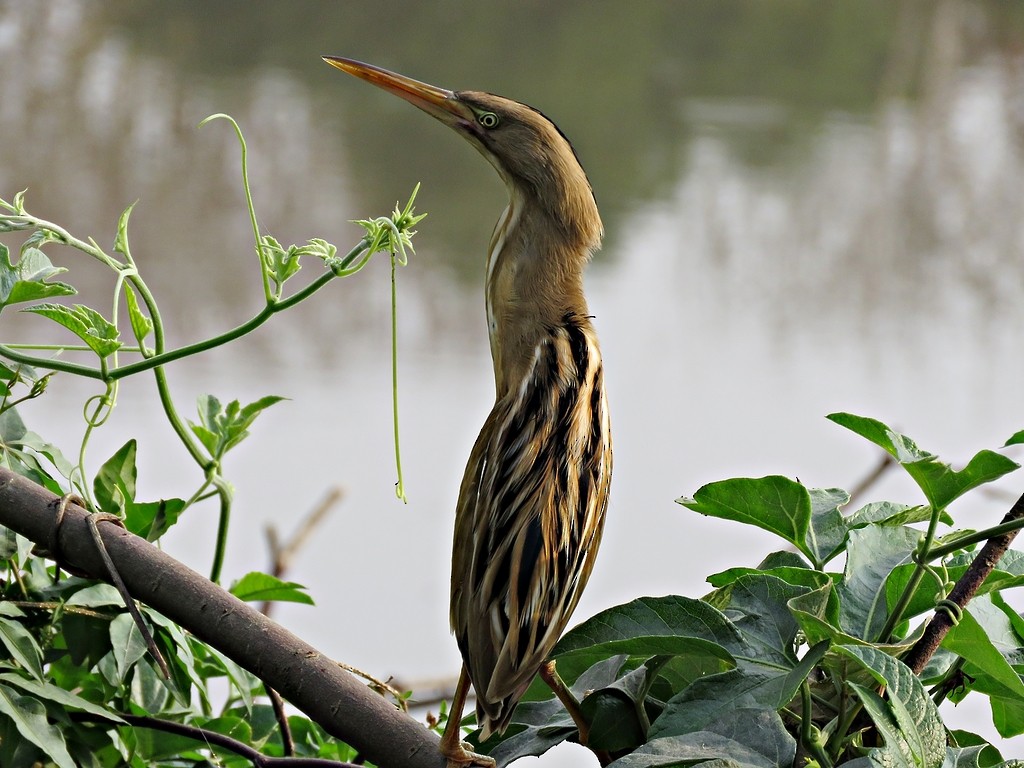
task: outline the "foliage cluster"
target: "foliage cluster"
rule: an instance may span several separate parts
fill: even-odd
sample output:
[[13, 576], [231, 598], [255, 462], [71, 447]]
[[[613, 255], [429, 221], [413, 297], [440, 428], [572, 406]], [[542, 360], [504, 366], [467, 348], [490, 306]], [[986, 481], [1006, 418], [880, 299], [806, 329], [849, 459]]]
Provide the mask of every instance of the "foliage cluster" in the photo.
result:
[[[586, 620], [560, 640], [553, 656], [589, 727], [586, 742], [602, 763], [627, 768], [708, 764], [747, 766], [1010, 766], [976, 734], [946, 730], [937, 706], [975, 692], [991, 698], [994, 725], [1004, 737], [1024, 733], [1024, 621], [1007, 602], [1003, 592], [1024, 582], [1024, 557], [1010, 550], [983, 581], [966, 610], [948, 600], [951, 585], [975, 565], [978, 545], [1021, 526], [1020, 520], [978, 531], [953, 527], [952, 505], [965, 494], [1018, 468], [1001, 452], [983, 450], [958, 471], [877, 420], [838, 412], [830, 419], [881, 447], [921, 487], [921, 503], [872, 502], [846, 513], [850, 496], [843, 490], [808, 488], [786, 477], [742, 478], [709, 484], [679, 503], [697, 512], [760, 527], [780, 537], [790, 549], [771, 553], [756, 567], [735, 567], [710, 576], [713, 591], [702, 599], [674, 596], [640, 598]], [[218, 543], [210, 577], [219, 579], [230, 514], [232, 489], [221, 472], [224, 455], [246, 437], [257, 415], [280, 399], [270, 395], [248, 404], [201, 396], [196, 421], [181, 418], [162, 373], [166, 364], [238, 338], [335, 279], [357, 273], [377, 250], [402, 260], [417, 220], [410, 204], [387, 217], [360, 222], [368, 232], [344, 258], [323, 239], [288, 248], [261, 231], [248, 198], [266, 305], [253, 319], [226, 333], [176, 350], [165, 347], [163, 318], [131, 255], [128, 238], [129, 205], [119, 223], [112, 253], [28, 212], [21, 193], [10, 203], [0, 200], [0, 229], [29, 232], [16, 263], [0, 244], [0, 311], [17, 304], [68, 329], [79, 341], [56, 349], [0, 343], [0, 458], [0, 464], [61, 494], [76, 493], [94, 511], [116, 515], [131, 532], [155, 542], [192, 506], [211, 499], [219, 506]], [[74, 576], [55, 579], [57, 568], [26, 540], [4, 528], [0, 543], [0, 765], [115, 766], [249, 765], [256, 753], [353, 760], [354, 752], [304, 716], [281, 717], [258, 678], [145, 605], [135, 619], [114, 587]], [[120, 379], [146, 371], [154, 373], [161, 404], [185, 449], [203, 471], [200, 485], [180, 498], [146, 501], [137, 497], [136, 440], [129, 440], [90, 477], [85, 470], [89, 438], [114, 408]], [[86, 437], [73, 460], [24, 425], [15, 406], [41, 395], [54, 372], [89, 377], [104, 390], [86, 405]], [[539, 682], [516, 711], [510, 730], [479, 747], [503, 764], [580, 736], [575, 722]], [[42, 249], [65, 245], [109, 267], [116, 279], [110, 316], [85, 305], [53, 302], [76, 293]], [[955, 617], [955, 625], [919, 675], [901, 660], [922, 636], [922, 615], [938, 609]], [[243, 600], [310, 600], [300, 587], [265, 574], [248, 574], [231, 588]], [[326, 271], [301, 288], [284, 294], [303, 257], [322, 259]], [[66, 358], [82, 354], [95, 359], [93, 366]], [[1006, 445], [1024, 442], [1019, 432]]]
[[[1012, 550], [1003, 556], [964, 612], [946, 599], [953, 583], [967, 572], [979, 543], [1021, 526], [1021, 521], [985, 530], [954, 529], [939, 536], [940, 525], [953, 523], [948, 507], [964, 494], [1019, 468], [1002, 453], [984, 450], [958, 471], [877, 420], [840, 412], [828, 418], [880, 446], [920, 486], [925, 503], [872, 502], [844, 514], [850, 496], [844, 490], [808, 488], [786, 477], [740, 478], [709, 484], [679, 503], [696, 512], [762, 528], [782, 538], [792, 548], [771, 553], [755, 568], [737, 566], [708, 577], [715, 590], [700, 600], [680, 596], [644, 597], [600, 613], [569, 632], [552, 652], [562, 676], [571, 683], [591, 724], [588, 746], [608, 754], [622, 768], [689, 765], [707, 761], [747, 766], [972, 766], [1016, 765], [974, 733], [946, 730], [937, 707], [946, 698], [957, 703], [972, 691], [990, 697], [995, 727], [1005, 738], [1024, 733], [1024, 621], [1004, 598], [1003, 591], [1024, 584], [1024, 556]], [[577, 732], [567, 714], [542, 686], [533, 686], [533, 700], [520, 706], [506, 735], [482, 746], [502, 763], [523, 754], [538, 754]], [[956, 613], [955, 626], [919, 677], [902, 660], [924, 631], [919, 616], [937, 609]], [[1024, 442], [1024, 433], [1016, 433], [1006, 445]]]
[[[245, 142], [235, 121], [220, 114], [233, 124], [242, 148], [243, 178], [264, 292], [265, 306], [252, 319], [218, 336], [175, 349], [167, 348], [161, 312], [131, 253], [127, 228], [134, 203], [121, 214], [111, 254], [91, 238], [84, 240], [26, 210], [24, 192], [0, 203], [0, 231], [29, 232], [16, 262], [0, 243], [0, 311], [25, 303], [24, 311], [53, 320], [76, 337], [76, 343], [57, 345], [0, 343], [0, 424], [0, 466], [32, 479], [62, 497], [74, 494], [92, 511], [115, 515], [128, 531], [155, 543], [189, 508], [212, 499], [218, 506], [217, 540], [210, 578], [218, 582], [227, 541], [233, 492], [222, 470], [224, 456], [247, 437], [255, 418], [282, 398], [269, 395], [247, 404], [200, 395], [195, 420], [183, 418], [168, 386], [163, 366], [237, 339], [341, 277], [357, 274], [377, 251], [390, 253], [392, 266], [405, 263], [419, 215], [413, 213], [415, 190], [407, 205], [388, 216], [358, 221], [366, 233], [345, 256], [322, 238], [287, 247], [260, 231], [248, 184]], [[0, 560], [6, 575], [0, 583], [0, 765], [14, 767], [51, 763], [58, 766], [187, 765], [203, 763], [216, 753], [219, 765], [251, 764], [237, 754], [240, 744], [268, 755], [298, 755], [347, 760], [355, 755], [304, 716], [293, 716], [280, 728], [283, 715], [258, 698], [266, 694], [261, 681], [145, 605], [134, 620], [116, 588], [75, 576], [58, 579], [58, 570], [27, 540], [0, 526]], [[119, 381], [126, 377], [152, 371], [161, 407], [183, 446], [202, 471], [202, 481], [188, 496], [148, 501], [137, 497], [137, 439], [131, 438], [90, 476], [85, 466], [92, 434], [104, 424], [116, 406]], [[95, 379], [103, 390], [85, 405], [85, 436], [73, 459], [24, 425], [16, 406], [42, 395], [55, 372]], [[90, 257], [111, 271], [115, 280], [110, 316], [84, 304], [63, 304], [52, 301], [78, 293], [72, 285], [53, 279], [67, 270], [52, 263], [43, 249], [57, 244]], [[245, 601], [313, 602], [302, 586], [254, 571], [232, 584], [231, 592]], [[324, 272], [288, 295], [284, 285], [299, 272], [303, 256], [322, 260]], [[158, 723], [191, 725], [191, 735], [160, 728]], [[125, 727], [137, 717], [149, 718], [147, 727]], [[217, 749], [218, 736], [231, 740], [231, 748]], [[70, 358], [91, 356], [93, 365]]]

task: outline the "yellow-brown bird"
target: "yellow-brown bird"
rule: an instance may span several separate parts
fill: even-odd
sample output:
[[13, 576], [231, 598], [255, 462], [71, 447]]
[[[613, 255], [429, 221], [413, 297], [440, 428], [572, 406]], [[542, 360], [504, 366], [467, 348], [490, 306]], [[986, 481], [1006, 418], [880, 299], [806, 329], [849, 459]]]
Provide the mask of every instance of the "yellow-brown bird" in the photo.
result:
[[612, 450], [601, 355], [583, 292], [582, 270], [603, 237], [602, 224], [590, 183], [569, 141], [547, 117], [529, 106], [485, 92], [444, 90], [377, 67], [344, 58], [324, 57], [328, 63], [405, 99], [458, 132], [490, 162], [506, 185], [510, 200], [491, 237], [486, 264], [486, 312], [497, 398], [472, 450], [462, 482], [456, 514], [451, 585], [451, 623], [464, 663], [441, 749], [451, 765], [494, 762], [467, 750], [460, 740], [459, 723], [470, 683], [474, 686], [481, 740], [507, 727], [514, 708], [564, 630], [591, 573], [603, 528], [612, 470]]

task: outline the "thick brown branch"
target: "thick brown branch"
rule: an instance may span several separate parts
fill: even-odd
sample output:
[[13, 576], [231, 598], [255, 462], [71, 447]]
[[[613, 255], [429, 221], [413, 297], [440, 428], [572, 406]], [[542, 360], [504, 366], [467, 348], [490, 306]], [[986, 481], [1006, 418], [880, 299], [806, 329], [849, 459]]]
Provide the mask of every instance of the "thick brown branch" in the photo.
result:
[[[1007, 550], [1017, 534], [1015, 530], [989, 539], [950, 592], [947, 599], [964, 610]], [[926, 627], [922, 636], [902, 659], [916, 674], [920, 674], [954, 623], [947, 609], [939, 608]], [[1024, 494], [1014, 504], [1001, 522], [1007, 523], [1024, 518]]]
[[[445, 764], [438, 751], [438, 737], [341, 669], [334, 661], [246, 604], [145, 541], [113, 525], [100, 524], [104, 544], [131, 594], [223, 653], [267, 683], [334, 736], [345, 741], [381, 768], [442, 768]], [[0, 468], [0, 523], [33, 541], [45, 545], [51, 542], [58, 498], [44, 488]], [[87, 529], [85, 509], [69, 504], [59, 532], [58, 549], [63, 561], [100, 580], [107, 575]]]

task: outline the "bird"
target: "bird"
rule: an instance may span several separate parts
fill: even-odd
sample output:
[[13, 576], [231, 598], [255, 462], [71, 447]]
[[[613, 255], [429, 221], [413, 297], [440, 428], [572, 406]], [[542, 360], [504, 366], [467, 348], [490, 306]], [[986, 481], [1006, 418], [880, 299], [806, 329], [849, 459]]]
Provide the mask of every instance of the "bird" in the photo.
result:
[[451, 572], [450, 624], [464, 661], [440, 749], [449, 766], [494, 765], [493, 759], [474, 752], [461, 739], [460, 724], [470, 685], [474, 689], [481, 742], [507, 729], [515, 707], [546, 660], [572, 615], [593, 569], [604, 526], [612, 473], [612, 446], [602, 355], [583, 289], [582, 272], [603, 238], [603, 226], [592, 187], [569, 140], [542, 111], [488, 92], [442, 89], [373, 65], [341, 57], [324, 56], [326, 63], [406, 100], [454, 130], [488, 160], [506, 186], [509, 200], [490, 237], [485, 268], [485, 309], [495, 384], [495, 402], [471, 451], [457, 500]]

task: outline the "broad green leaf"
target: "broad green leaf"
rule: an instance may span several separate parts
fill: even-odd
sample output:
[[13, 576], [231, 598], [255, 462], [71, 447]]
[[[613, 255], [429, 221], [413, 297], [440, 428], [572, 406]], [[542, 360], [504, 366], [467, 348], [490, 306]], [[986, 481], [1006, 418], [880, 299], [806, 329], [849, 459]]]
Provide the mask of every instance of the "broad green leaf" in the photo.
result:
[[581, 703], [581, 711], [591, 726], [590, 738], [588, 744], [591, 748], [609, 751], [630, 750], [643, 743], [645, 739], [645, 723], [641, 721], [639, 715], [643, 707], [644, 692], [647, 688], [649, 674], [657, 672], [644, 665], [630, 672], [610, 685], [588, 693]]
[[64, 614], [61, 625], [72, 663], [90, 668], [110, 652], [109, 620], [102, 619], [69, 611]]
[[84, 305], [76, 304], [71, 307], [49, 303], [43, 303], [26, 308], [21, 311], [40, 315], [49, 318], [71, 331], [101, 358], [105, 358], [119, 349], [122, 345], [118, 339], [119, 335], [117, 328], [99, 313]]
[[679, 596], [645, 597], [603, 611], [574, 628], [559, 641], [552, 653], [564, 678], [570, 680], [599, 660], [615, 654], [626, 654], [641, 659], [664, 655], [676, 655], [717, 661], [730, 666], [733, 662], [732, 652], [746, 650], [745, 641], [725, 616], [704, 602]]
[[779, 578], [762, 573], [744, 575], [728, 586], [717, 591], [707, 598], [708, 603], [722, 611], [724, 615], [731, 617], [732, 625], [739, 630], [754, 657], [780, 665], [794, 664], [793, 645], [799, 627], [788, 607], [788, 601], [809, 591], [807, 587], [789, 584]]
[[35, 681], [10, 673], [2, 673], [0, 677], [0, 682], [15, 686], [33, 695], [38, 699], [51, 701], [62, 707], [88, 713], [116, 723], [124, 722], [117, 714], [103, 707], [97, 705], [72, 692], [45, 681]]
[[58, 267], [54, 267], [44, 253], [36, 248], [29, 248], [24, 251], [16, 265], [11, 263], [9, 249], [0, 242], [0, 311], [5, 306], [59, 296], [73, 295], [78, 292], [70, 285], [59, 282], [47, 282], [49, 278], [68, 270]]
[[125, 294], [126, 301], [129, 313], [129, 318], [133, 333], [141, 348], [144, 344], [144, 340], [153, 331], [153, 325], [152, 321], [142, 310], [139, 305], [134, 289], [127, 287]]
[[911, 528], [870, 525], [850, 532], [843, 580], [837, 587], [840, 604], [840, 628], [854, 636], [869, 641], [875, 641], [888, 616], [888, 609], [885, 596], [885, 583], [890, 573], [896, 566], [909, 561], [923, 534]]
[[251, 715], [253, 707], [254, 688], [262, 683], [253, 675], [226, 656], [210, 646], [205, 646], [204, 649], [211, 659], [215, 660], [232, 684], [241, 699], [247, 715]]
[[762, 708], [739, 708], [726, 710], [722, 716], [708, 723], [703, 729], [670, 736], [655, 736], [636, 750], [612, 763], [612, 768], [648, 768], [704, 764], [740, 768], [775, 768], [792, 765], [796, 755], [796, 743], [775, 711]]
[[832, 581], [829, 575], [821, 571], [812, 570], [806, 567], [788, 567], [782, 566], [768, 569], [754, 568], [732, 568], [709, 576], [707, 580], [713, 587], [721, 588], [733, 583], [743, 576], [762, 574], [780, 579], [790, 585], [807, 587], [809, 589], [817, 589]]
[[[873, 502], [865, 505], [848, 516], [847, 523], [850, 529], [862, 527], [873, 523], [896, 526], [929, 521], [931, 514], [930, 506], [924, 505], [909, 506], [890, 502]], [[953, 525], [953, 519], [943, 511], [940, 515], [940, 520], [948, 525]]]
[[882, 703], [885, 712], [876, 711], [880, 700], [872, 690], [864, 689], [856, 691], [881, 730], [883, 723], [887, 728], [895, 723], [895, 731], [885, 730], [886, 745], [882, 754], [903, 757], [909, 753], [914, 766], [941, 766], [947, 753], [945, 731], [936, 706], [925, 690], [919, 678], [902, 662], [872, 646], [839, 646], [833, 651], [860, 664], [874, 679], [876, 683], [885, 687], [886, 701]]
[[119, 682], [123, 682], [132, 666], [144, 656], [147, 650], [146, 644], [138, 627], [129, 613], [123, 613], [115, 617], [110, 626], [111, 651], [114, 657]]
[[[523, 756], [538, 756], [565, 740], [576, 732], [576, 727], [560, 702], [549, 694], [545, 701], [523, 701], [514, 710], [512, 723], [503, 737], [496, 734], [482, 744], [476, 741], [479, 731], [470, 736], [471, 743], [477, 744], [479, 750], [495, 759], [500, 768]], [[603, 659], [581, 674], [570, 687], [577, 700], [584, 699], [587, 691], [600, 689], [611, 685], [617, 678], [627, 657], [620, 655]]]
[[131, 680], [131, 699], [134, 704], [149, 712], [160, 712], [173, 703], [171, 688], [153, 664], [143, 661], [134, 665]]
[[271, 575], [259, 572], [250, 572], [234, 583], [229, 591], [241, 600], [250, 602], [276, 601], [301, 603], [311, 605], [315, 604], [313, 600], [306, 592], [303, 585], [293, 582], [285, 582]]
[[806, 545], [804, 549], [819, 568], [842, 551], [849, 527], [840, 509], [851, 500], [849, 494], [841, 489], [808, 489], [811, 505], [811, 515], [806, 537]]
[[1002, 455], [988, 450], [983, 450], [976, 454], [962, 470], [955, 470], [932, 454], [919, 448], [909, 437], [896, 432], [880, 421], [847, 413], [834, 413], [827, 418], [868, 439], [886, 450], [911, 476], [919, 486], [934, 509], [942, 510], [954, 500], [971, 489], [999, 478], [1020, 467], [1017, 463]]
[[788, 667], [742, 663], [737, 668], [720, 674], [706, 676], [696, 680], [686, 689], [669, 699], [664, 709], [652, 725], [648, 735], [650, 739], [686, 734], [702, 729], [736, 709], [751, 707], [768, 709], [773, 712], [786, 705], [794, 698], [803, 682], [823, 658], [829, 646], [828, 642], [821, 642], [809, 650], [800, 661]]
[[1018, 674], [1010, 665], [993, 643], [986, 630], [974, 615], [980, 604], [987, 602], [986, 597], [977, 597], [969, 604], [960, 619], [950, 630], [942, 642], [943, 647], [961, 656], [973, 666], [985, 673], [992, 681], [1005, 690], [1001, 697], [1015, 699], [1024, 704], [1024, 686]]
[[1014, 700], [993, 696], [990, 700], [993, 724], [1000, 735], [1006, 738], [1017, 736], [1024, 732], [1024, 703]]
[[37, 680], [43, 681], [42, 658], [42, 652], [33, 635], [17, 620], [5, 617], [0, 617], [0, 641], [14, 661]]
[[127, 530], [152, 542], [160, 538], [168, 529], [174, 525], [185, 508], [185, 500], [173, 498], [153, 502], [131, 503], [125, 511], [124, 523]]
[[1024, 430], [1021, 430], [1012, 436], [1005, 442], [1004, 447], [1014, 445], [1020, 444], [1024, 444]]
[[693, 498], [679, 498], [676, 502], [705, 515], [741, 522], [759, 527], [776, 534], [792, 544], [813, 559], [813, 554], [807, 551], [806, 538], [811, 515], [811, 500], [807, 489], [799, 483], [782, 476], [770, 476], [761, 478], [740, 478], [722, 481], [705, 485], [695, 493]]
[[109, 459], [102, 466], [94, 479], [94, 490], [96, 503], [103, 511], [120, 514], [134, 500], [136, 491], [137, 471], [136, 464], [137, 444], [134, 438], [127, 442]]
[[950, 745], [947, 750], [948, 768], [991, 768], [1003, 762], [1002, 756], [996, 748], [980, 735], [961, 729], [951, 729], [948, 734]]
[[95, 584], [78, 591], [67, 600], [67, 605], [95, 608], [107, 606], [117, 606], [123, 609], [124, 605], [122, 597], [114, 586], [106, 584]]
[[70, 477], [74, 469], [74, 465], [65, 458], [57, 446], [46, 441], [35, 432], [28, 431], [21, 437], [21, 445], [43, 456], [51, 463], [64, 478]]
[[21, 440], [28, 431], [16, 408], [10, 407], [0, 412], [0, 445], [7, 446], [11, 446]]
[[22, 737], [39, 748], [60, 768], [76, 768], [76, 764], [68, 753], [66, 743], [60, 729], [48, 722], [46, 710], [43, 704], [37, 699], [23, 695], [6, 685], [0, 684], [0, 712], [11, 720]]

